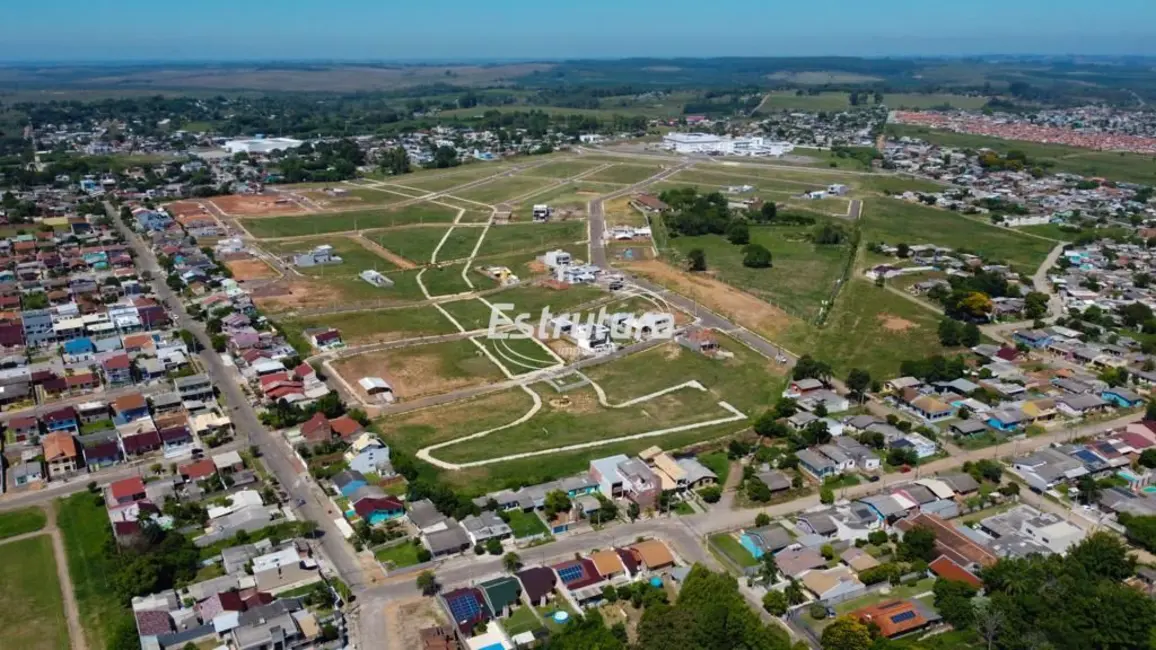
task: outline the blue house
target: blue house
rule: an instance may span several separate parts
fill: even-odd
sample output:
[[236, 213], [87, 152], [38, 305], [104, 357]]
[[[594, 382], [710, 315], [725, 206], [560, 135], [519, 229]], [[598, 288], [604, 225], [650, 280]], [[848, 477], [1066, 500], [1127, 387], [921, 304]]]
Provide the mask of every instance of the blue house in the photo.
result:
[[95, 354], [95, 347], [91, 339], [87, 337], [82, 337], [66, 341], [63, 346], [64, 350], [64, 360], [68, 363], [75, 363], [92, 359]]
[[1039, 349], [1044, 348], [1051, 344], [1053, 340], [1053, 336], [1046, 332], [1039, 330], [1023, 330], [1013, 333], [1013, 340], [1017, 343], [1021, 343], [1031, 348]]
[[1017, 431], [1029, 418], [1023, 411], [1017, 408], [1003, 409], [990, 412], [986, 423], [989, 427], [1002, 432], [1008, 432]]
[[404, 505], [394, 497], [386, 496], [382, 497], [370, 497], [362, 498], [354, 504], [354, 511], [365, 521], [371, 525], [374, 525], [402, 517], [405, 515]]
[[75, 433], [79, 431], [79, 419], [77, 413], [73, 407], [68, 406], [46, 414], [41, 419], [45, 426], [47, 433], [62, 432], [68, 432]]
[[757, 560], [767, 553], [775, 553], [794, 543], [794, 539], [788, 531], [779, 525], [771, 525], [744, 531], [739, 540], [741, 545]]
[[1141, 396], [1130, 390], [1120, 387], [1106, 389], [1101, 393], [1100, 397], [1105, 400], [1120, 408], [1131, 408], [1142, 404], [1144, 400]]
[[347, 470], [334, 475], [331, 481], [336, 486], [343, 496], [349, 497], [360, 488], [368, 486], [368, 482], [364, 475], [359, 471], [353, 470]]

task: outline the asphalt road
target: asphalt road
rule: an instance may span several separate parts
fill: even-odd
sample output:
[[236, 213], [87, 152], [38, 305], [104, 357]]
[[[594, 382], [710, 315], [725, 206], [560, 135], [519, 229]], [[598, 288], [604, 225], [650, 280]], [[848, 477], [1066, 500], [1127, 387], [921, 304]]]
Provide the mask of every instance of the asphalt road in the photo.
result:
[[158, 263], [152, 251], [139, 236], [124, 224], [113, 207], [105, 205], [117, 227], [136, 253], [138, 267], [152, 271], [152, 283], [159, 298], [167, 304], [181, 327], [191, 332], [201, 344], [203, 351], [198, 354], [206, 373], [227, 402], [230, 416], [238, 434], [247, 438], [249, 443], [256, 446], [267, 469], [274, 474], [291, 498], [304, 504], [295, 508], [302, 518], [316, 522], [320, 535], [318, 542], [326, 558], [343, 580], [352, 587], [366, 584], [364, 572], [352, 549], [345, 541], [332, 520], [340, 514], [329, 512], [329, 502], [318, 486], [308, 477], [304, 468], [287, 445], [262, 425], [244, 392], [235, 371], [229, 369], [212, 347], [210, 339], [201, 324], [189, 316], [181, 300], [165, 283], [165, 273]]

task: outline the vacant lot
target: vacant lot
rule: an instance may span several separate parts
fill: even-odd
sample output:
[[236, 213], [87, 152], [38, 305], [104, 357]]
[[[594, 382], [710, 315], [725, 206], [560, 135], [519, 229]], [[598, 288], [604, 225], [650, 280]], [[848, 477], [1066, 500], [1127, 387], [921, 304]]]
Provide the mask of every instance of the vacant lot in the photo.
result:
[[599, 196], [613, 192], [622, 186], [604, 183], [594, 183], [580, 180], [566, 183], [560, 186], [546, 190], [528, 197], [513, 208], [513, 220], [529, 222], [532, 218], [533, 205], [546, 204], [554, 210], [554, 218], [586, 218], [588, 203]]
[[467, 387], [500, 380], [504, 377], [497, 367], [475, 346], [466, 339], [369, 353], [340, 360], [333, 365], [351, 385], [355, 385], [358, 379], [368, 376], [382, 377], [392, 386], [396, 395], [403, 400], [410, 400], [430, 395], [440, 394]]
[[477, 186], [452, 193], [455, 197], [489, 205], [495, 205], [508, 202], [524, 195], [544, 188], [556, 182], [550, 179], [516, 175], [496, 179]]
[[433, 306], [415, 307], [329, 314], [312, 317], [285, 319], [279, 323], [291, 336], [306, 329], [332, 327], [339, 329], [346, 344], [355, 345], [392, 341], [401, 339], [452, 333], [456, 330]]
[[[56, 501], [58, 525], [63, 535], [70, 577], [75, 593], [89, 650], [104, 650], [116, 630], [123, 627], [136, 628], [127, 604], [122, 603], [112, 582], [116, 569], [115, 558], [105, 551], [115, 546], [104, 507], [87, 491]], [[45, 581], [44, 576], [54, 574], [37, 573], [37, 581]]]
[[225, 262], [226, 266], [232, 274], [234, 279], [240, 282], [263, 279], [269, 279], [278, 277], [278, 273], [264, 261], [256, 258], [246, 259], [230, 260]]
[[648, 221], [646, 215], [631, 206], [632, 195], [603, 202], [603, 208], [607, 226], [626, 225], [640, 227], [648, 225]]
[[483, 290], [492, 288], [497, 282], [473, 270], [467, 271], [470, 283], [462, 276], [462, 270], [468, 268], [464, 262], [445, 266], [436, 266], [427, 268], [421, 279], [431, 296], [440, 296], [451, 295], [476, 290]]
[[497, 175], [509, 170], [510, 165], [486, 163], [478, 163], [447, 170], [436, 170], [420, 171], [396, 177], [391, 176], [384, 179], [387, 183], [434, 192], [439, 192], [484, 178]]
[[901, 362], [945, 352], [937, 337], [938, 315], [900, 296], [860, 279], [853, 279], [844, 287], [826, 324], [822, 329], [793, 333], [790, 343], [792, 349], [811, 352], [816, 357], [831, 364], [837, 377], [845, 377], [849, 370], [856, 367], [868, 370], [874, 378], [884, 380], [896, 376]]
[[68, 628], [64, 613], [61, 587], [57, 579], [57, 569], [51, 539], [47, 534], [0, 545], [0, 610], [0, 647], [24, 650], [65, 650], [69, 648]]
[[735, 245], [719, 235], [672, 238], [670, 243], [682, 257], [697, 247], [705, 252], [709, 274], [778, 306], [791, 313], [805, 319], [813, 318], [819, 311], [822, 301], [828, 299], [851, 251], [849, 245], [819, 246], [810, 241], [811, 227], [785, 227], [760, 227], [751, 229], [751, 242], [763, 245], [771, 251], [773, 264], [771, 268], [755, 269], [742, 266], [744, 247]]
[[367, 238], [392, 252], [420, 265], [426, 264], [430, 262], [431, 255], [450, 227], [442, 225], [436, 226], [415, 226], [370, 232], [363, 234]]
[[355, 274], [329, 275], [280, 281], [276, 282], [277, 294], [258, 292], [254, 299], [260, 308], [274, 312], [323, 307], [351, 306], [364, 303], [382, 304], [423, 300], [424, 296], [418, 286], [416, 279], [418, 268], [386, 274], [395, 283], [392, 287], [380, 288], [363, 281]]
[[657, 165], [631, 164], [615, 164], [610, 167], [584, 177], [583, 180], [597, 182], [615, 183], [628, 185], [638, 183], [659, 173], [662, 169]]
[[602, 163], [595, 161], [587, 161], [579, 159], [572, 160], [562, 160], [544, 165], [525, 170], [525, 175], [539, 176], [551, 178], [570, 178], [597, 167]]
[[1029, 274], [1035, 271], [1054, 246], [1054, 242], [1020, 233], [1012, 229], [998, 227], [955, 213], [895, 199], [882, 198], [865, 202], [863, 217], [863, 242], [874, 242], [918, 244], [934, 244], [980, 255], [988, 261], [1005, 261], [1016, 266], [1017, 270]]
[[378, 206], [405, 200], [406, 195], [388, 191], [339, 183], [330, 184], [320, 183], [304, 183], [302, 184], [277, 186], [275, 189], [282, 193], [303, 197], [307, 205], [317, 206], [323, 209], [338, 210], [363, 206]]
[[0, 540], [40, 530], [46, 525], [46, 513], [40, 507], [31, 507], [0, 513]]
[[486, 347], [503, 366], [513, 375], [522, 375], [557, 365], [556, 360], [540, 344], [529, 338], [519, 338], [493, 339], [483, 336], [476, 339], [480, 344]]
[[274, 195], [226, 195], [212, 198], [210, 202], [227, 215], [241, 217], [263, 217], [280, 215], [303, 214], [307, 211], [289, 197]]
[[489, 324], [493, 310], [479, 299], [469, 298], [464, 300], [442, 303], [441, 306], [444, 310], [467, 330], [474, 330], [487, 328]]
[[479, 227], [455, 227], [438, 250], [436, 260], [438, 262], [467, 259], [473, 252], [484, 229]]
[[397, 226], [418, 223], [452, 222], [458, 211], [433, 203], [419, 203], [392, 210], [358, 210], [330, 213], [311, 214], [306, 216], [278, 217], [246, 220], [243, 225], [254, 237], [261, 238], [295, 237]]
[[479, 251], [479, 256], [488, 256], [527, 252], [544, 251], [585, 240], [587, 225], [585, 221], [564, 221], [560, 222], [494, 225], [489, 229]]
[[[397, 270], [397, 265], [352, 239], [345, 236], [337, 235], [288, 241], [266, 242], [261, 245], [267, 251], [287, 260], [290, 266], [301, 274], [309, 276], [329, 276], [333, 275], [354, 276], [366, 269], [373, 269], [383, 272]], [[328, 245], [333, 247], [333, 253], [342, 259], [342, 263], [311, 266], [297, 266], [292, 264], [292, 260], [295, 255], [309, 252], [319, 245]]]

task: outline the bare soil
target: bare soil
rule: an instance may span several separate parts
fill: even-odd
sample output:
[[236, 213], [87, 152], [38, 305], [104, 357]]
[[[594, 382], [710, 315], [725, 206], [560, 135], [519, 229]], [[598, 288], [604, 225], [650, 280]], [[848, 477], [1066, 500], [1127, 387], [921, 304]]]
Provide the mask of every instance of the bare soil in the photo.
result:
[[231, 216], [244, 217], [279, 216], [305, 214], [307, 211], [287, 197], [283, 196], [261, 195], [228, 195], [212, 198], [211, 203], [224, 213]]
[[694, 299], [714, 311], [773, 340], [787, 332], [797, 321], [783, 310], [722, 282], [711, 278], [679, 270], [661, 261], [649, 260], [622, 265], [624, 269], [649, 277], [685, 296]]
[[225, 264], [233, 274], [234, 278], [240, 282], [255, 280], [271, 279], [278, 277], [277, 272], [265, 262], [259, 259], [251, 258], [244, 260], [236, 260], [226, 261]]
[[883, 329], [889, 332], [902, 333], [918, 326], [916, 323], [887, 313], [877, 315], [881, 322]]
[[433, 349], [427, 354], [416, 354], [410, 349], [373, 352], [344, 359], [333, 364], [349, 385], [357, 387], [358, 393], [362, 391], [357, 381], [363, 377], [375, 376], [384, 378], [393, 388], [395, 396], [402, 400], [441, 394], [489, 382], [498, 371], [479, 351], [477, 360], [466, 360], [467, 366], [477, 362], [477, 372], [462, 376], [447, 377], [442, 374], [445, 362], [443, 356]]
[[388, 622], [386, 626], [388, 640], [384, 647], [397, 648], [420, 648], [422, 645], [419, 630], [426, 628], [433, 627], [447, 623], [434, 600], [425, 597], [402, 601], [394, 601], [385, 606], [383, 612], [365, 612], [364, 616], [377, 615], [384, 615], [384, 619]]
[[360, 235], [349, 237], [355, 242], [371, 252], [389, 261], [402, 269], [409, 269], [416, 268], [418, 265], [407, 259], [395, 253]]
[[177, 201], [163, 206], [167, 211], [177, 219], [198, 216], [212, 216], [207, 208], [199, 202], [193, 201]]

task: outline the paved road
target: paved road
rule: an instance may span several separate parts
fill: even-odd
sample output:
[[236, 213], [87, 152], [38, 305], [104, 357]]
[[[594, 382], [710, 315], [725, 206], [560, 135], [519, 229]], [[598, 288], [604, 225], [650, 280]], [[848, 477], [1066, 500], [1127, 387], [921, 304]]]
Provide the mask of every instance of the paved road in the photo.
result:
[[236, 431], [258, 447], [265, 465], [278, 479], [285, 490], [295, 499], [303, 500], [304, 504], [297, 509], [302, 517], [317, 523], [321, 534], [319, 543], [327, 559], [344, 581], [352, 587], [366, 584], [366, 577], [360, 563], [333, 523], [335, 514], [329, 511], [329, 502], [316, 484], [305, 475], [305, 471], [288, 446], [263, 426], [249, 402], [234, 371], [229, 369], [213, 349], [208, 335], [200, 324], [188, 315], [180, 298], [171, 291], [165, 282], [165, 275], [151, 250], [137, 234], [124, 225], [114, 208], [109, 205], [107, 209], [118, 229], [136, 252], [138, 268], [151, 270], [154, 288], [159, 298], [169, 305], [180, 326], [194, 334], [204, 350], [198, 356], [206, 373], [227, 401]]

